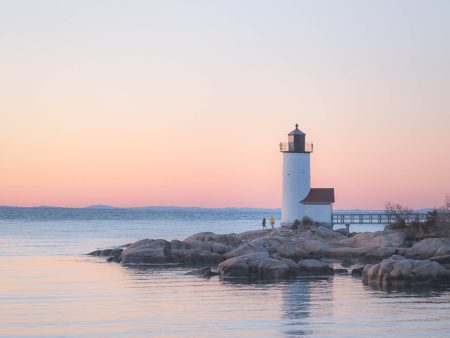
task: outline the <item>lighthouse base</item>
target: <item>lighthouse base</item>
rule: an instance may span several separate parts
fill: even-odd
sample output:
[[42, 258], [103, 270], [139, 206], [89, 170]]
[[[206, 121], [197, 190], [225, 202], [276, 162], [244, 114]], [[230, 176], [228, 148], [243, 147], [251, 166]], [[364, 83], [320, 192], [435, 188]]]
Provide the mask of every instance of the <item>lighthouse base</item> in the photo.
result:
[[291, 209], [291, 215], [287, 215], [282, 213], [281, 226], [292, 226], [297, 219], [300, 223], [304, 217], [311, 219], [315, 224], [322, 225], [329, 227], [332, 227], [332, 205], [327, 203], [319, 204], [307, 204], [299, 203], [297, 213], [293, 214]]
[[[333, 225], [332, 223], [324, 222], [314, 222], [315, 225], [322, 226], [326, 227], [330, 229], [333, 229]], [[280, 226], [283, 227], [290, 227], [295, 223], [293, 222], [280, 222]]]

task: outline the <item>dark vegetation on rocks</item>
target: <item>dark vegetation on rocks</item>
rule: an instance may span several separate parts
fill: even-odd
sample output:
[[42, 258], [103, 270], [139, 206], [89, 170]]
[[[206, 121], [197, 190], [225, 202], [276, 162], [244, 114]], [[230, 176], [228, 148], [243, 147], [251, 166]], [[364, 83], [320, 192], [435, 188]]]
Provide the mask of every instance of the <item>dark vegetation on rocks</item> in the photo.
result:
[[391, 214], [395, 219], [394, 223], [387, 226], [386, 229], [400, 231], [404, 232], [409, 240], [413, 242], [421, 239], [428, 238], [450, 237], [450, 196], [447, 196], [444, 203], [441, 207], [428, 212], [426, 222], [419, 222], [415, 221], [409, 222], [407, 220], [407, 215], [413, 212], [412, 210], [402, 205], [388, 202], [385, 207], [387, 213]]

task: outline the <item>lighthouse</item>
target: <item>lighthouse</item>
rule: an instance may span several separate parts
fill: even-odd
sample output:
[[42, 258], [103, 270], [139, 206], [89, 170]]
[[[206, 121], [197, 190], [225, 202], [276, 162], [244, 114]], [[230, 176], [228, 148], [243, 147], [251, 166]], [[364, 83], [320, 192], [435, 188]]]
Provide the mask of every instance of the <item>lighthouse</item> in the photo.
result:
[[280, 143], [280, 148], [283, 158], [282, 189], [282, 206], [281, 225], [292, 225], [296, 220], [300, 221], [306, 216], [319, 224], [332, 226], [332, 205], [335, 201], [334, 194], [334, 188], [311, 188], [310, 158], [313, 151], [313, 143], [306, 143], [306, 135], [298, 127], [297, 123], [294, 130], [288, 134], [288, 142], [284, 142]]

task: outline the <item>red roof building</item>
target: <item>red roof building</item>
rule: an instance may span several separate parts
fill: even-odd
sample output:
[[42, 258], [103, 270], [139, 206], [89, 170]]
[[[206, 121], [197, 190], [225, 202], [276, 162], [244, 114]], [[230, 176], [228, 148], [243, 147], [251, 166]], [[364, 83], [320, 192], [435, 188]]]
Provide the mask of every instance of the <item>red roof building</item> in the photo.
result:
[[301, 203], [306, 204], [330, 204], [335, 202], [334, 189], [335, 188], [311, 188], [309, 193], [306, 197], [306, 198], [301, 201]]

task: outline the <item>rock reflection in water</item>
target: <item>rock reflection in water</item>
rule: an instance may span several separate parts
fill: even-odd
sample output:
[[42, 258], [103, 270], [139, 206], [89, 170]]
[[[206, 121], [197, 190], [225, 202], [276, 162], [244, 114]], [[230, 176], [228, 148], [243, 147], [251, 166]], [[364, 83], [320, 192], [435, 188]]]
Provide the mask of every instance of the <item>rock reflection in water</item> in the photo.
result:
[[183, 275], [190, 269], [171, 266], [126, 267], [87, 257], [0, 257], [0, 336], [76, 337], [80, 336], [103, 337], [147, 337], [153, 335], [168, 337], [178, 336], [189, 337], [241, 336], [264, 337], [297, 336], [303, 335], [324, 337], [337, 336], [409, 336], [420, 332], [424, 336], [448, 336], [449, 329], [450, 295], [449, 290], [418, 292], [382, 292], [363, 286], [360, 280], [349, 276], [335, 276], [328, 279], [302, 278], [273, 283], [232, 281], [221, 281], [218, 277], [204, 278]]

